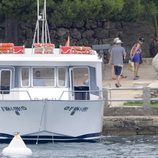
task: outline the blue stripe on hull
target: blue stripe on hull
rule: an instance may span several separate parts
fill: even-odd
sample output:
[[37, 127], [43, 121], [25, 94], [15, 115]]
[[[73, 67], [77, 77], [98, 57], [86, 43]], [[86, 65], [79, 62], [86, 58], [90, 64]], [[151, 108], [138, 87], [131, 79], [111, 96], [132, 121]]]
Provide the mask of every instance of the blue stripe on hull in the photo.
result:
[[[101, 133], [94, 133], [92, 134], [88, 134], [76, 137], [64, 136], [54, 136], [48, 135], [38, 136], [40, 135], [34, 136], [28, 136], [30, 135], [21, 136], [23, 140], [26, 144], [38, 144], [36, 143], [41, 144], [47, 143], [62, 142], [95, 142], [100, 139], [101, 135]], [[12, 140], [14, 136], [12, 135], [11, 135], [0, 133], [0, 144], [5, 143], [9, 144], [11, 140]]]

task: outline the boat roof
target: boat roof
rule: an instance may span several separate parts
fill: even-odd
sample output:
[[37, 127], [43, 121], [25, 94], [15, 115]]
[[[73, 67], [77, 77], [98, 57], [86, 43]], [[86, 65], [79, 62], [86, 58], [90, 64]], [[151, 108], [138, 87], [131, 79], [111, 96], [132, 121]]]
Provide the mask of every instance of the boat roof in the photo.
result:
[[0, 54], [0, 66], [6, 65], [11, 66], [41, 66], [39, 65], [46, 66], [62, 66], [81, 65], [90, 65], [95, 63], [102, 62], [102, 59], [99, 58], [97, 54], [98, 53], [90, 54], [61, 54], [59, 53], [59, 49], [57, 48], [54, 49], [54, 53], [52, 54], [33, 54], [32, 52], [32, 48], [26, 48], [26, 53], [22, 54]]

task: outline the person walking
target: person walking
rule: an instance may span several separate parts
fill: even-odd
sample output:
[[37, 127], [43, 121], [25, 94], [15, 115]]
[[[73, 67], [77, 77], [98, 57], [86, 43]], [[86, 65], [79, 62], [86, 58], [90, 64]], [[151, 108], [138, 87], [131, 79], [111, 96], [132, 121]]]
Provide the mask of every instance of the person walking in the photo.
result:
[[131, 60], [134, 62], [134, 78], [133, 79], [135, 80], [139, 79], [138, 72], [139, 72], [140, 64], [142, 63], [142, 59], [141, 55], [142, 51], [142, 46], [144, 42], [144, 38], [142, 37], [141, 36], [138, 40], [133, 46], [130, 52], [130, 56]]
[[[115, 72], [114, 71], [114, 66], [112, 62], [111, 64], [111, 76], [112, 80], [116, 80]], [[118, 37], [114, 38], [113, 42], [113, 46], [111, 47], [115, 46], [117, 40], [121, 40], [119, 39], [121, 38]], [[127, 76], [123, 75], [123, 68], [122, 71], [121, 78], [127, 78]], [[109, 50], [109, 52], [110, 52], [110, 51]]]
[[[111, 72], [112, 80], [116, 80], [115, 72], [114, 71], [114, 66], [112, 62], [111, 64]], [[113, 42], [113, 46], [111, 47], [115, 46], [117, 40], [120, 40], [119, 37], [115, 37], [117, 38], [114, 38]], [[110, 49], [110, 51], [111, 51], [111, 50]]]
[[110, 61], [114, 66], [114, 71], [116, 78], [116, 82], [115, 86], [118, 87], [120, 87], [121, 86], [120, 81], [122, 73], [123, 67], [123, 61], [126, 57], [126, 53], [125, 48], [120, 45], [123, 43], [120, 39], [116, 39], [115, 44], [111, 49], [110, 52]]

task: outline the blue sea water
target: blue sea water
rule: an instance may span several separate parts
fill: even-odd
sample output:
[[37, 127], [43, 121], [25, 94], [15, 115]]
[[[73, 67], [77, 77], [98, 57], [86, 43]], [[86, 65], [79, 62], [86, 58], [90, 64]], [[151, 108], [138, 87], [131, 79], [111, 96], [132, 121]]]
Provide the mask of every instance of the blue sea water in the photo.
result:
[[[26, 158], [158, 158], [158, 136], [141, 136], [121, 137], [112, 137], [108, 136], [110, 137], [106, 137], [99, 142], [95, 143], [61, 143], [34, 145], [27, 145], [32, 151], [33, 152], [32, 156]], [[2, 150], [9, 145], [5, 144], [1, 144], [0, 147], [1, 152], [0, 157], [1, 158], [6, 158], [6, 157], [2, 155]]]

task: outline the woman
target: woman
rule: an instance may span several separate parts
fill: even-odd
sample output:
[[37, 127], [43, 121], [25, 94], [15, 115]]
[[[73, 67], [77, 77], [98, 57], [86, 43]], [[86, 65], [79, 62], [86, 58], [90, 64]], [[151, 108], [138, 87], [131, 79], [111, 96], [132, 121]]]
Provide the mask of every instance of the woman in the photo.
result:
[[134, 80], [135, 80], [139, 79], [138, 72], [141, 62], [142, 64], [141, 52], [142, 54], [142, 49], [141, 48], [144, 41], [144, 38], [140, 37], [138, 40], [133, 46], [130, 53], [131, 60], [134, 62]]

